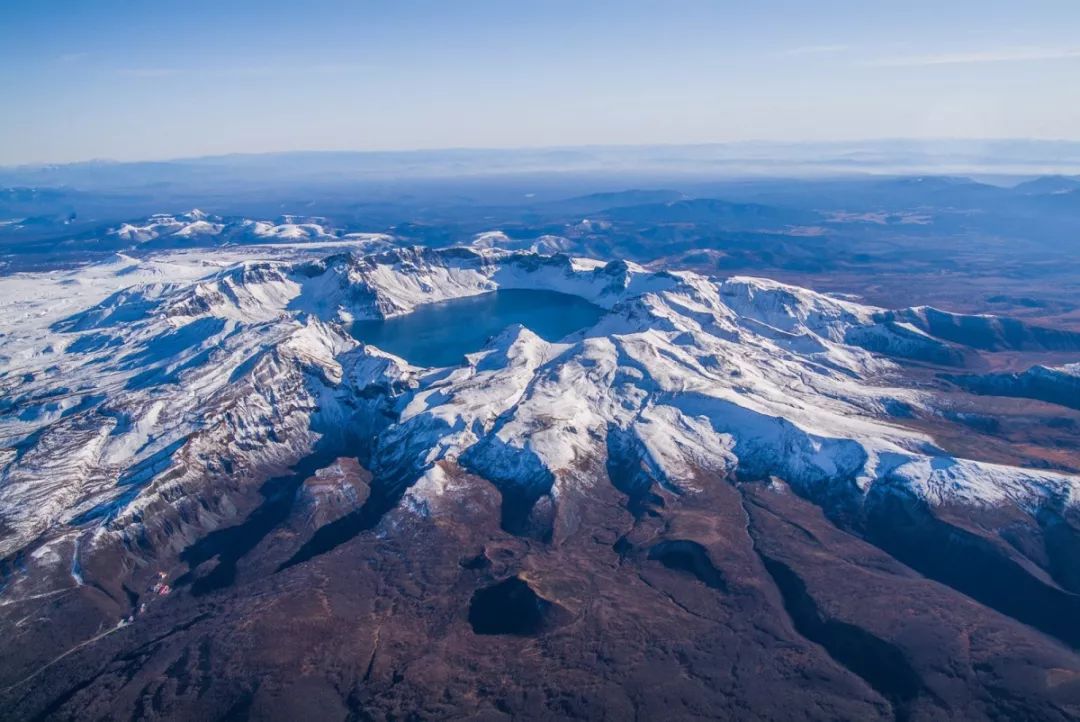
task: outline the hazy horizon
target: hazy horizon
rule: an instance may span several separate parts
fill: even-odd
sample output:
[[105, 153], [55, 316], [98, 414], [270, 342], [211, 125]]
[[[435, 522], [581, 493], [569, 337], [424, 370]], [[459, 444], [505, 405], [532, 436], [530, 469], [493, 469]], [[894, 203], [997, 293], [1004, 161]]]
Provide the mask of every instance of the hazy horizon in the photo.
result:
[[321, 148], [317, 147], [282, 149], [244, 150], [188, 155], [164, 155], [126, 158], [106, 156], [97, 156], [58, 161], [31, 161], [15, 163], [0, 163], [0, 168], [10, 169], [91, 164], [123, 164], [164, 163], [265, 156], [304, 155], [351, 155], [396, 156], [447, 153], [515, 153], [598, 150], [603, 151], [657, 149], [721, 148], [799, 148], [864, 145], [872, 147], [884, 144], [904, 143], [931, 146], [938, 144], [985, 144], [1018, 143], [1076, 145], [1080, 150], [1080, 135], [1074, 138], [1070, 137], [1037, 138], [1016, 136], [1012, 137], [888, 137], [842, 138], [819, 140], [793, 138], [772, 140], [759, 138], [725, 141], [614, 143], [601, 143], [534, 145], [471, 145], [365, 148], [361, 147]]
[[766, 2], [756, 6], [690, 0], [677, 8], [654, 1], [572, 3], [561, 0], [530, 7], [479, 0], [450, 4], [424, 1], [351, 3], [317, 0], [299, 9], [282, 2], [133, 3], [117, 0], [41, 4], [15, 0], [0, 11], [0, 91], [12, 101], [0, 121], [0, 165], [68, 163], [96, 159], [128, 161], [309, 150], [370, 152], [447, 149], [499, 149], [848, 140], [911, 139], [1073, 138], [1080, 127], [1079, 48], [1071, 30], [1080, 24], [1080, 5], [1056, 0], [1029, 3], [921, 2], [867, 6], [848, 0], [817, 3]]

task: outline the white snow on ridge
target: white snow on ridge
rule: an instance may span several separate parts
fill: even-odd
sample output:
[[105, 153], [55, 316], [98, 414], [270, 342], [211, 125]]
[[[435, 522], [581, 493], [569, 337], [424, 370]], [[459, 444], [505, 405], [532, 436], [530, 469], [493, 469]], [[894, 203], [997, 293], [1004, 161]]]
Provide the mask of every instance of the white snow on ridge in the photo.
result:
[[142, 221], [124, 223], [105, 232], [104, 239], [114, 239], [137, 245], [150, 244], [194, 248], [206, 245], [252, 244], [269, 243], [347, 243], [355, 247], [364, 247], [369, 250], [392, 245], [394, 240], [388, 235], [379, 233], [346, 233], [331, 227], [321, 218], [305, 219], [287, 215], [277, 221], [225, 218], [207, 214], [197, 209], [180, 215], [155, 214]]
[[419, 305], [490, 292], [499, 289], [527, 289], [556, 291], [582, 297], [602, 307], [609, 308], [624, 299], [672, 287], [680, 282], [677, 274], [651, 273], [636, 264], [623, 262], [598, 264], [565, 256], [541, 256], [527, 252], [456, 248], [439, 251], [420, 247], [399, 249], [367, 256], [335, 257], [310, 272], [300, 302], [306, 310], [323, 315], [345, 309], [353, 318], [385, 318], [408, 313]]
[[[437, 514], [441, 497], [453, 490], [442, 464], [454, 462], [491, 481], [548, 487], [555, 498], [577, 485], [603, 483], [613, 433], [664, 483], [689, 494], [738, 470], [758, 477], [778, 476], [811, 495], [866, 493], [878, 484], [907, 491], [934, 504], [1012, 504], [1031, 514], [1043, 503], [1076, 503], [1076, 476], [992, 465], [940, 455], [929, 437], [891, 422], [884, 409], [897, 398], [916, 408], [925, 401], [922, 392], [880, 384], [892, 362], [848, 341], [871, 332], [875, 344], [896, 341], [876, 320], [881, 310], [763, 279], [740, 277], [719, 281], [691, 273], [652, 273], [637, 265], [480, 248], [400, 249], [367, 255], [343, 253], [319, 260], [270, 247], [155, 255], [141, 261], [126, 256], [76, 271], [0, 277], [0, 392], [0, 523], [10, 531], [0, 543], [1, 557], [66, 524], [104, 523], [110, 534], [126, 534], [160, 511], [215, 492], [208, 485], [225, 474], [255, 485], [261, 469], [281, 469], [308, 453], [321, 436], [360, 424], [374, 438], [373, 473], [403, 478], [412, 507]], [[508, 328], [456, 369], [422, 369], [348, 337], [345, 323], [406, 313], [421, 304], [488, 292], [500, 288], [543, 289], [578, 295], [608, 310], [595, 326], [552, 345], [522, 326]], [[385, 403], [399, 414], [396, 424], [370, 410], [371, 403]]]

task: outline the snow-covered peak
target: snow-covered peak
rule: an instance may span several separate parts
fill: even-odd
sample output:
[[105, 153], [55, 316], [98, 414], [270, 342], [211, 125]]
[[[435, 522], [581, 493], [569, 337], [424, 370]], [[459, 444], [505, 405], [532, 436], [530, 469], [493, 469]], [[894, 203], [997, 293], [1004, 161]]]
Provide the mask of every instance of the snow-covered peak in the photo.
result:
[[105, 232], [104, 239], [139, 245], [192, 247], [209, 245], [275, 243], [318, 243], [350, 242], [355, 246], [365, 247], [370, 250], [391, 245], [394, 240], [388, 235], [376, 233], [349, 233], [332, 226], [323, 218], [309, 218], [287, 215], [275, 220], [254, 219], [217, 216], [197, 209], [177, 215], [162, 213], [152, 215], [141, 221], [124, 223]]
[[839, 299], [803, 288], [767, 279], [741, 276], [727, 278], [720, 286], [720, 294], [725, 304], [743, 318], [750, 318], [786, 332], [809, 331], [839, 342], [850, 327], [867, 324], [878, 309]]
[[[3, 361], [6, 408], [0, 420], [0, 520], [11, 532], [0, 553], [7, 554], [66, 525], [105, 524], [109, 535], [137, 534], [149, 508], [171, 508], [226, 471], [243, 469], [247, 480], [296, 461], [322, 440], [351, 433], [365, 442], [371, 473], [392, 491], [407, 492], [413, 508], [435, 514], [448, 485], [431, 481], [454, 464], [532, 503], [545, 496], [557, 507], [563, 498], [607, 481], [608, 468], [634, 468], [675, 493], [693, 494], [735, 476], [783, 479], [810, 499], [851, 502], [883, 488], [934, 504], [1009, 505], [1025, 515], [1047, 506], [1075, 504], [1079, 480], [1074, 476], [957, 459], [941, 451], [929, 433], [896, 423], [888, 408], [924, 408], [928, 392], [903, 385], [894, 358], [929, 358], [955, 346], [909, 316], [763, 279], [741, 277], [719, 280], [688, 272], [655, 272], [624, 261], [606, 262], [487, 248], [394, 248], [378, 253], [338, 253], [314, 262], [246, 261], [173, 283], [142, 282], [50, 322], [37, 351]], [[499, 289], [534, 289], [577, 295], [606, 310], [598, 322], [559, 343], [548, 343], [523, 325], [510, 326], [453, 368], [427, 369], [351, 339], [346, 329], [355, 319], [377, 319], [409, 313], [421, 305]]]

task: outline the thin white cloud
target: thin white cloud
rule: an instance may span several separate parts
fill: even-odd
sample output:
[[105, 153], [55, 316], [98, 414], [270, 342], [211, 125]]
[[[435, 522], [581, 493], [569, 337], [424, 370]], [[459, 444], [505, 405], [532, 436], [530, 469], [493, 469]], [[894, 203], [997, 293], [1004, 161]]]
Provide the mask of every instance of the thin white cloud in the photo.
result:
[[300, 68], [301, 71], [324, 74], [345, 74], [363, 72], [375, 70], [377, 66], [369, 63], [335, 62], [328, 62], [326, 63], [319, 63]]
[[64, 53], [56, 57], [56, 61], [60, 63], [71, 63], [83, 60], [89, 57], [91, 53], [85, 52], [71, 52], [67, 53]]
[[1014, 62], [1080, 59], [1080, 48], [1051, 48], [1023, 47], [1021, 48], [1009, 48], [987, 51], [964, 52], [882, 58], [870, 61], [868, 65], [880, 67], [907, 67]]
[[144, 68], [123, 68], [116, 70], [119, 75], [136, 78], [157, 78], [177, 75], [181, 73], [181, 70], [173, 68], [164, 68], [146, 67]]
[[796, 47], [785, 50], [782, 54], [786, 56], [794, 56], [815, 55], [828, 54], [842, 52], [848, 49], [848, 45], [834, 44], [820, 44], [818, 45], [812, 45]]
[[377, 67], [372, 64], [332, 62], [318, 62], [314, 63], [286, 66], [225, 66], [214, 68], [188, 68], [150, 67], [118, 68], [115, 72], [123, 76], [137, 78], [157, 78], [182, 75], [203, 75], [223, 77], [230, 76], [270, 76], [283, 74], [324, 75], [352, 74], [372, 71]]

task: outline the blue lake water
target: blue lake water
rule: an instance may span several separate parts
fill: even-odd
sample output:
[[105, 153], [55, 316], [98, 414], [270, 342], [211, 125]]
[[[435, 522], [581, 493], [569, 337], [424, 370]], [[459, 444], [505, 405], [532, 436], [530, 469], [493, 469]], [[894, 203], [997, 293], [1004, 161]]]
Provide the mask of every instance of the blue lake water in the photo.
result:
[[520, 323], [547, 341], [556, 341], [571, 333], [594, 324], [604, 312], [601, 308], [579, 297], [550, 291], [505, 289], [489, 293], [419, 306], [410, 314], [385, 320], [359, 321], [353, 324], [352, 333], [356, 339], [402, 357], [414, 365], [433, 367], [458, 365], [465, 354], [480, 350], [490, 338], [510, 325]]

